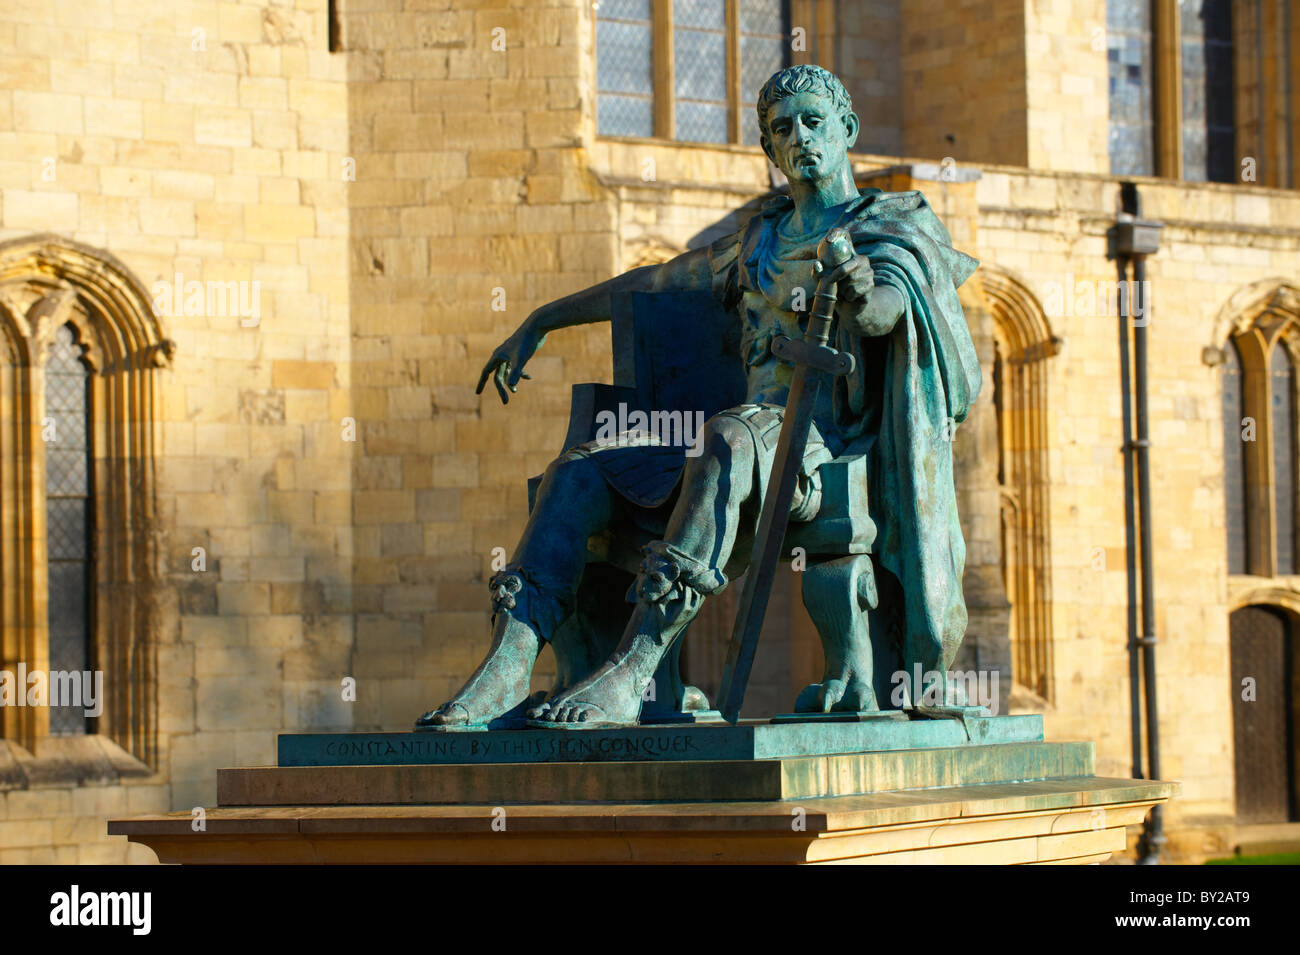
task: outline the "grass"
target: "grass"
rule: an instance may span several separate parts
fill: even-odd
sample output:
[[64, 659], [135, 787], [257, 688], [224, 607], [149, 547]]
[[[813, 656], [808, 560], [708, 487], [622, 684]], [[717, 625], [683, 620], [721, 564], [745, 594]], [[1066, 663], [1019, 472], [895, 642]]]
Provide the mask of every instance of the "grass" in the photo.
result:
[[1300, 865], [1300, 853], [1279, 853], [1266, 855], [1244, 856], [1208, 860], [1205, 865]]

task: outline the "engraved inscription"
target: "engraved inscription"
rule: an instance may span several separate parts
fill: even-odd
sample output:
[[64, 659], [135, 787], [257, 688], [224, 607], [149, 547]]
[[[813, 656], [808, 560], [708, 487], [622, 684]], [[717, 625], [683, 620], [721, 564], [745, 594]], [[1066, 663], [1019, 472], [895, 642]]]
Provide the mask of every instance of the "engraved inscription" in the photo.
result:
[[653, 734], [543, 733], [428, 734], [333, 737], [317, 742], [325, 762], [337, 764], [424, 762], [496, 763], [519, 761], [578, 761], [688, 759], [700, 753], [697, 741], [690, 733]]

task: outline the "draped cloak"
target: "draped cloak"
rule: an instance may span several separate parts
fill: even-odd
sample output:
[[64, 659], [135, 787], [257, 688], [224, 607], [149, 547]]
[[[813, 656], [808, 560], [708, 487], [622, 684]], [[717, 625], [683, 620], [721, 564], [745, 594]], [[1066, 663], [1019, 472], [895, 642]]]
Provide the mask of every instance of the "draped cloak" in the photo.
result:
[[[981, 370], [956, 291], [979, 263], [953, 248], [945, 228], [919, 191], [888, 193], [869, 188], [847, 206], [837, 224], [850, 232], [857, 253], [869, 257], [877, 286], [891, 286], [903, 294], [904, 312], [893, 329], [883, 336], [856, 336], [834, 321], [831, 331], [834, 346], [855, 356], [855, 371], [830, 382], [831, 400], [819, 399], [813, 422], [826, 446], [819, 455], [865, 454], [867, 458], [869, 515], [878, 529], [872, 551], [879, 564], [899, 580], [904, 596], [901, 649], [906, 667], [920, 663], [925, 671], [946, 672], [965, 633], [967, 615], [961, 586], [966, 549], [958, 517], [952, 467], [952, 439], [981, 388]], [[784, 331], [773, 318], [772, 303], [782, 301], [788, 289], [790, 260], [779, 260], [778, 226], [795, 205], [787, 195], [771, 199], [743, 228], [714, 242], [708, 250], [714, 296], [742, 322], [741, 351], [747, 366], [771, 359], [770, 340]], [[642, 508], [659, 507], [675, 494], [685, 462], [684, 451], [651, 442], [649, 446], [605, 448], [593, 443], [576, 449], [591, 456], [615, 491]], [[812, 283], [811, 260], [805, 262], [807, 282]], [[757, 310], [745, 307], [747, 299], [761, 303]], [[804, 460], [805, 468], [816, 468], [819, 460]], [[813, 288], [809, 287], [804, 300], [811, 306]]]
[[[876, 285], [897, 288], [906, 305], [893, 331], [878, 337], [860, 337], [833, 323], [833, 346], [854, 355], [855, 371], [834, 381], [831, 419], [816, 422], [836, 454], [867, 454], [869, 515], [878, 527], [873, 551], [879, 564], [899, 578], [904, 595], [903, 654], [907, 667], [920, 663], [926, 671], [946, 671], [966, 630], [967, 616], [962, 585], [966, 549], [958, 517], [952, 465], [952, 440], [981, 387], [981, 369], [956, 290], [973, 273], [979, 262], [952, 247], [948, 232], [919, 191], [887, 193], [871, 188], [850, 204], [837, 224], [849, 230], [856, 252], [870, 259]], [[741, 231], [714, 242], [709, 251], [714, 293], [728, 309], [736, 309], [746, 289], [763, 289], [776, 240], [776, 226], [793, 207], [792, 199], [775, 197]]]

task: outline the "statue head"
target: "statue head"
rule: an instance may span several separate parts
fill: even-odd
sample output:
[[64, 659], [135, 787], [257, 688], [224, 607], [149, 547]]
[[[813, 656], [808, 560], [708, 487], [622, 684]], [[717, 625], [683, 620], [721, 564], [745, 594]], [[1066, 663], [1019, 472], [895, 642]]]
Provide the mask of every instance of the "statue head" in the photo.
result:
[[849, 94], [838, 78], [824, 68], [813, 65], [799, 65], [780, 70], [765, 83], [757, 98], [757, 111], [763, 150], [788, 179], [814, 182], [832, 177], [848, 162], [847, 153], [856, 141], [859, 125]]

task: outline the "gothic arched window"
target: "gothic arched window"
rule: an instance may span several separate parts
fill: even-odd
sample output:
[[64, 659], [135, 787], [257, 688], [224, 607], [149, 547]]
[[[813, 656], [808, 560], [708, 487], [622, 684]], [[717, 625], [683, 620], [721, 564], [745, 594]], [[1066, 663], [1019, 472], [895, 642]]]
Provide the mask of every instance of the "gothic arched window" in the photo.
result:
[[1110, 170], [1114, 175], [1152, 175], [1156, 173], [1155, 140], [1154, 65], [1150, 0], [1106, 0], [1109, 101], [1109, 148]]
[[1300, 325], [1294, 312], [1266, 307], [1253, 317], [1240, 319], [1226, 343], [1217, 350], [1222, 367], [1221, 389], [1226, 539], [1229, 575], [1290, 576], [1299, 573], [1297, 547], [1300, 516], [1300, 482], [1297, 478], [1298, 453], [1296, 356], [1300, 353]]
[[1013, 680], [1049, 702], [1054, 695], [1050, 594], [1051, 568], [1047, 391], [1048, 360], [1058, 352], [1059, 340], [1053, 335], [1041, 305], [1022, 283], [996, 268], [985, 266], [980, 270], [994, 323], [995, 352], [992, 399], [996, 410], [1003, 580], [1010, 609], [1009, 631]]
[[[46, 670], [49, 706], [0, 707], [0, 740], [49, 760], [54, 772], [87, 779], [84, 758], [112, 742], [120, 749], [112, 772], [128, 775], [147, 774], [157, 755], [157, 642], [160, 631], [160, 542], [156, 518], [155, 448], [162, 401], [158, 371], [167, 366], [176, 345], [165, 337], [146, 289], [123, 265], [107, 253], [47, 233], [0, 242], [0, 503], [0, 670], [25, 662], [30, 672]], [[94, 733], [93, 747], [60, 737]], [[100, 755], [91, 775], [102, 774], [105, 763]]]
[[1235, 342], [1230, 341], [1223, 350], [1222, 387], [1224, 481], [1229, 574], [1247, 574], [1248, 537], [1249, 529], [1247, 518], [1245, 456], [1243, 452], [1244, 385], [1243, 372], [1240, 354]]
[[[1110, 172], [1117, 175], [1155, 175], [1199, 181], [1235, 182], [1240, 174], [1237, 154], [1250, 155], [1250, 149], [1238, 149], [1237, 103], [1245, 104], [1249, 113], [1258, 108], [1253, 101], [1264, 97], [1264, 84], [1251, 81], [1238, 90], [1235, 76], [1255, 76], [1265, 65], [1252, 59], [1255, 37], [1283, 31], [1285, 0], [1270, 0], [1243, 5], [1234, 13], [1232, 0], [1106, 0]], [[1279, 81], [1285, 83], [1287, 54], [1279, 58], [1269, 57], [1267, 74], [1280, 73]], [[1238, 49], [1249, 59], [1239, 74], [1235, 60]], [[1259, 6], [1273, 7], [1273, 12], [1261, 18]], [[1278, 119], [1283, 127], [1289, 118], [1284, 109]], [[1234, 30], [1245, 29], [1245, 35], [1234, 41]], [[1271, 59], [1283, 60], [1280, 71]]]
[[[93, 547], [93, 501], [89, 370], [82, 359], [75, 326], [67, 323], [56, 331], [45, 368], [45, 454], [49, 648], [50, 672], [76, 673], [91, 669], [91, 627]], [[85, 733], [86, 722], [79, 708], [61, 706], [50, 709], [50, 731], [52, 736]]]
[[1296, 510], [1295, 450], [1295, 379], [1294, 364], [1284, 342], [1279, 341], [1274, 345], [1270, 359], [1269, 383], [1272, 435], [1274, 502], [1274, 522], [1276, 538], [1276, 574], [1287, 575], [1295, 573]]

